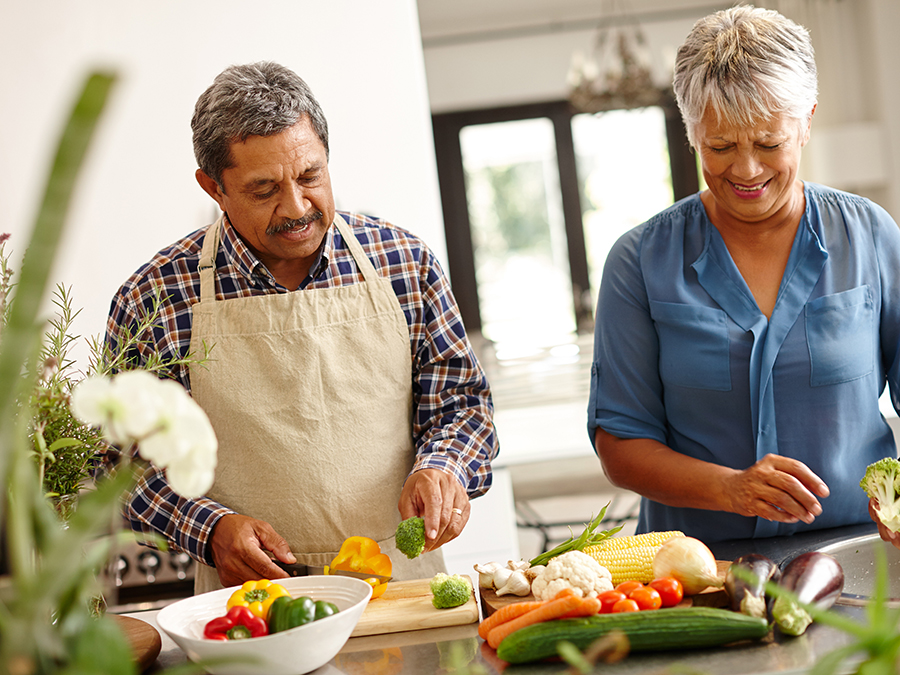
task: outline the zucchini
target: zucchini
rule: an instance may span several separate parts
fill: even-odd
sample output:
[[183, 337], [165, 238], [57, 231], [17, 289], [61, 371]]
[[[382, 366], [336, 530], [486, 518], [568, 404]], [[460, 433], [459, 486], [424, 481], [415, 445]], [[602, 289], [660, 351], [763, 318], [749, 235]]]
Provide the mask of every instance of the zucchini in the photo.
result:
[[684, 649], [717, 646], [739, 641], [759, 639], [767, 635], [770, 629], [766, 620], [723, 609], [703, 607], [690, 607], [612, 614], [600, 614], [583, 618], [553, 620], [525, 627], [509, 635], [500, 644], [496, 652], [499, 658], [510, 663], [522, 663], [540, 660], [557, 655], [556, 643], [565, 640], [584, 650], [595, 640], [616, 629], [627, 634], [631, 652]]

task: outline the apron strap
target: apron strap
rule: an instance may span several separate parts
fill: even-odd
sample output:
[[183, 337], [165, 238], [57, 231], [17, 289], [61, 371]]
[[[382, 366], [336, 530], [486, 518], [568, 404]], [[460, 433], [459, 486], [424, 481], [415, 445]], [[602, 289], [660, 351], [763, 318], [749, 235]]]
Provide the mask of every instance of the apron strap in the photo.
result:
[[225, 216], [224, 212], [217, 221], [209, 226], [205, 235], [198, 266], [201, 287], [200, 302], [215, 302], [215, 261], [219, 245], [221, 229]]
[[374, 267], [363, 249], [359, 241], [354, 235], [350, 226], [340, 215], [336, 213], [334, 223], [348, 247], [356, 263], [366, 282], [372, 282], [381, 279], [380, 275], [375, 271]]

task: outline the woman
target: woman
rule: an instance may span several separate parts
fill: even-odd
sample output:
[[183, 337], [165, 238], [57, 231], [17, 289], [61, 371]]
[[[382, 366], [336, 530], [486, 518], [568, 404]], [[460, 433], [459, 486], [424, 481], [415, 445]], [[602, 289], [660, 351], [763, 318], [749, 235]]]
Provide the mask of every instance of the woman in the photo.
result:
[[798, 179], [801, 151], [808, 141], [817, 99], [816, 67], [809, 32], [774, 11], [743, 6], [719, 12], [698, 21], [677, 54], [674, 88], [690, 142], [700, 158], [708, 189], [683, 200], [623, 236], [612, 249], [604, 270], [597, 313], [589, 427], [605, 471], [613, 483], [643, 495], [638, 531], [678, 529], [706, 541], [786, 535], [799, 530], [867, 522], [869, 502], [858, 484], [869, 462], [897, 453], [891, 431], [879, 410], [878, 399], [887, 381], [896, 401], [900, 388], [900, 229], [883, 209], [863, 198]]

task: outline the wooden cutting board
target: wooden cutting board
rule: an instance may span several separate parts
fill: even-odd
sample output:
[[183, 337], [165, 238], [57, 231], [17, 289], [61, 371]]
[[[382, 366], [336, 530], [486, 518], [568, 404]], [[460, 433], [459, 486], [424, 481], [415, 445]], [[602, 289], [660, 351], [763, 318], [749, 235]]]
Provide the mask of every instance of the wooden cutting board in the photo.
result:
[[154, 626], [137, 618], [118, 615], [114, 615], [116, 622], [130, 644], [135, 661], [140, 672], [146, 670], [157, 658], [161, 650], [162, 641], [159, 633]]
[[[497, 596], [494, 590], [479, 588], [485, 618], [499, 609], [507, 605], [523, 601], [531, 601], [535, 599], [533, 595], [521, 596], [515, 596], [509, 595]], [[679, 606], [694, 606], [723, 607], [727, 606], [728, 599], [723, 589], [718, 589], [710, 587], [696, 595], [686, 597]], [[717, 574], [723, 581], [731, 561], [717, 561]]]
[[479, 620], [479, 611], [474, 592], [465, 604], [455, 608], [437, 609], [432, 605], [432, 595], [430, 589], [430, 578], [419, 580], [390, 582], [386, 591], [381, 597], [370, 600], [351, 637], [381, 634], [470, 624]]

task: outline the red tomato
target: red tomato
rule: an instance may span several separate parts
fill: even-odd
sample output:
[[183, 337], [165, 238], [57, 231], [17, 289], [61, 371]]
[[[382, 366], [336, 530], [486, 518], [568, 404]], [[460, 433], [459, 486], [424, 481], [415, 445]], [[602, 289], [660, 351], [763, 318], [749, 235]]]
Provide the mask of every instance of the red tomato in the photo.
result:
[[681, 584], [677, 579], [666, 577], [653, 580], [649, 585], [658, 592], [661, 598], [662, 607], [672, 607], [679, 604], [683, 598], [683, 588]]
[[615, 603], [612, 608], [613, 613], [631, 612], [640, 611], [638, 604], [632, 598], [625, 598]]
[[622, 582], [615, 587], [615, 590], [619, 591], [623, 593], [627, 596], [636, 589], [643, 588], [644, 584], [638, 581], [632, 581], [626, 581]]
[[626, 595], [619, 591], [615, 590], [603, 591], [597, 596], [601, 604], [600, 613], [611, 613], [615, 604], [620, 601], [626, 599]]
[[640, 610], [654, 610], [659, 609], [662, 605], [660, 593], [652, 587], [648, 586], [633, 591], [628, 597], [636, 603]]

